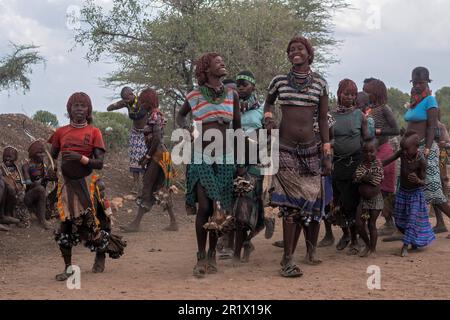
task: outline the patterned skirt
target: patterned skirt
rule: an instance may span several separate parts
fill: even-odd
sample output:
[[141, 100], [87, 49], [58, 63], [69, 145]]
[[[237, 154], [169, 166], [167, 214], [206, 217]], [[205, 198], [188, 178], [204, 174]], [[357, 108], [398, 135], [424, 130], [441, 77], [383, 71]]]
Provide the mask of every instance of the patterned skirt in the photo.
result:
[[370, 199], [361, 199], [361, 205], [363, 210], [383, 210], [384, 204], [383, 196], [380, 192], [378, 195]]
[[397, 192], [396, 196], [394, 217], [397, 227], [404, 235], [403, 243], [407, 245], [414, 245], [418, 247], [424, 247], [430, 244], [435, 238], [432, 227], [429, 221], [429, 215], [428, 208], [423, 189], [419, 188], [411, 191], [404, 190], [400, 188]]
[[[320, 221], [322, 215], [321, 210], [322, 206], [321, 191], [321, 180], [319, 151], [317, 141], [307, 144], [300, 144], [295, 147], [291, 147], [280, 144], [279, 151], [279, 172], [273, 177], [272, 184], [272, 189], [270, 205], [281, 207], [281, 212], [283, 216], [289, 215], [290, 211], [302, 216], [311, 216], [315, 221]], [[295, 209], [293, 211], [286, 209]]]
[[144, 169], [139, 165], [139, 162], [146, 153], [147, 151], [147, 146], [145, 142], [145, 137], [143, 131], [134, 128], [131, 130], [129, 142], [130, 172], [137, 173], [143, 173]]
[[197, 201], [196, 185], [199, 184], [204, 188], [209, 199], [219, 202], [224, 209], [231, 212], [233, 204], [233, 188], [234, 190], [233, 182], [235, 170], [234, 164], [226, 164], [226, 161], [223, 161], [223, 164], [214, 163], [210, 164], [204, 162], [199, 164], [193, 163], [188, 166], [187, 170], [186, 193], [186, 204], [194, 208]]
[[[437, 144], [434, 141], [427, 160], [426, 177], [425, 196], [428, 203], [435, 204], [442, 204], [447, 202], [447, 199], [443, 192], [440, 173], [439, 162], [439, 149]], [[423, 140], [421, 143], [420, 149], [423, 153], [425, 144]]]

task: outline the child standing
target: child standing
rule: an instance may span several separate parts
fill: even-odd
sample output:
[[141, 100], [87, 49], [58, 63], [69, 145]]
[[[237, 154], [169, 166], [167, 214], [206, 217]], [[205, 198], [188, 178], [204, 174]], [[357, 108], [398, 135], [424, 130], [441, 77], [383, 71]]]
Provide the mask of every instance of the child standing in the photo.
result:
[[[383, 198], [381, 192], [380, 185], [384, 177], [382, 163], [376, 158], [377, 150], [377, 143], [376, 139], [372, 138], [364, 143], [363, 148], [364, 160], [358, 167], [355, 172], [354, 182], [359, 184], [358, 190], [361, 197], [360, 210], [357, 211], [356, 222], [359, 234], [365, 243], [366, 247], [359, 255], [361, 257], [367, 257], [376, 252], [376, 246], [378, 237], [376, 225], [376, 222], [384, 206]], [[366, 230], [366, 220], [368, 223], [370, 238]]]
[[424, 190], [426, 175], [426, 161], [424, 156], [419, 150], [419, 137], [417, 132], [411, 130], [405, 133], [400, 145], [401, 149], [391, 157], [382, 162], [385, 166], [399, 158], [401, 159], [401, 164], [400, 187], [396, 195], [395, 207], [395, 211], [394, 215], [397, 228], [404, 234], [403, 242], [403, 246], [401, 250], [401, 256], [405, 258], [408, 254], [408, 248], [410, 244], [413, 249], [426, 246], [436, 239], [429, 220], [429, 215], [428, 206], [425, 197]]

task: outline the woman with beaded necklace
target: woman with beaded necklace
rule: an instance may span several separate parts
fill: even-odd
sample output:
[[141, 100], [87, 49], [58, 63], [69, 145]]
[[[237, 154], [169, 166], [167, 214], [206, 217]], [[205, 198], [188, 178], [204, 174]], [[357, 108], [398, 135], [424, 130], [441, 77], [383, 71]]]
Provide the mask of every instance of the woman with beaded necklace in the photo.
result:
[[204, 226], [217, 208], [221, 208], [228, 211], [232, 210], [233, 182], [235, 167], [232, 160], [228, 159], [226, 150], [233, 146], [226, 146], [224, 140], [220, 141], [224, 147], [222, 150], [216, 150], [210, 157], [206, 155], [206, 149], [211, 143], [209, 139], [204, 139], [205, 135], [215, 130], [220, 132], [223, 138], [227, 137], [225, 131], [231, 127], [235, 130], [241, 128], [241, 123], [238, 94], [234, 90], [223, 85], [221, 79], [226, 76], [227, 72], [224, 61], [218, 53], [207, 53], [197, 60], [195, 74], [199, 87], [188, 94], [185, 102], [177, 116], [177, 124], [182, 128], [189, 129], [186, 119], [190, 112], [194, 120], [202, 127], [201, 134], [197, 139], [202, 139], [198, 145], [195, 141], [194, 146], [201, 145], [201, 151], [194, 147], [193, 161], [188, 167], [186, 193], [186, 203], [193, 208], [197, 202], [198, 206], [196, 221], [196, 232], [198, 249], [197, 256], [197, 262], [192, 273], [197, 277], [203, 277], [207, 274], [217, 272], [216, 255], [217, 234], [209, 231], [209, 250], [206, 254], [206, 245], [208, 233]]
[[359, 198], [358, 185], [353, 182], [353, 177], [356, 170], [362, 161], [363, 157], [362, 150], [362, 141], [369, 137], [367, 120], [361, 110], [356, 108], [356, 101], [358, 90], [356, 85], [351, 79], [344, 79], [339, 84], [337, 95], [338, 101], [338, 105], [336, 109], [333, 113], [336, 122], [333, 128], [334, 134], [334, 154], [333, 161], [334, 167], [332, 176], [335, 207], [341, 218], [340, 225], [344, 233], [336, 247], [340, 251], [345, 249], [350, 243], [349, 254], [354, 255], [359, 254], [359, 248], [357, 242], [356, 213], [359, 202]]
[[92, 269], [92, 273], [102, 273], [105, 268], [106, 252], [113, 259], [120, 258], [126, 245], [121, 238], [111, 234], [111, 216], [101, 215], [94, 201], [97, 196], [95, 192], [99, 176], [93, 174], [93, 170], [102, 170], [104, 161], [105, 147], [101, 131], [92, 125], [92, 104], [88, 94], [81, 92], [77, 92], [70, 97], [67, 103], [67, 111], [70, 117], [70, 125], [58, 128], [48, 141], [52, 145], [51, 154], [56, 161], [61, 153], [61, 173], [63, 178], [59, 180], [58, 191], [58, 210], [61, 222], [60, 228], [55, 237], [60, 249], [65, 265], [64, 271], [56, 276], [56, 281], [65, 281], [71, 276], [70, 267], [72, 263], [72, 247], [77, 245], [80, 241], [84, 241], [86, 246], [96, 253], [95, 261]]
[[[276, 76], [269, 86], [264, 111], [264, 120], [265, 126], [269, 131], [277, 127], [272, 113], [277, 99], [281, 105], [282, 117], [280, 124], [279, 159], [279, 170], [273, 178], [270, 205], [279, 207], [283, 218], [283, 237], [284, 253], [281, 263], [280, 275], [284, 277], [300, 277], [303, 273], [299, 267], [294, 263], [294, 254], [302, 229], [304, 229], [307, 251], [305, 262], [312, 265], [316, 265], [322, 263], [315, 255], [320, 222], [322, 217], [321, 180], [321, 174], [325, 176], [329, 175], [331, 168], [331, 147], [329, 141], [328, 108], [328, 86], [325, 79], [311, 70], [310, 66], [314, 60], [314, 50], [309, 40], [303, 37], [296, 36], [290, 41], [287, 47], [287, 57], [293, 68], [288, 74]], [[314, 126], [317, 115], [322, 146], [318, 143]], [[323, 153], [322, 159], [319, 152]], [[322, 172], [321, 159], [323, 166]]]

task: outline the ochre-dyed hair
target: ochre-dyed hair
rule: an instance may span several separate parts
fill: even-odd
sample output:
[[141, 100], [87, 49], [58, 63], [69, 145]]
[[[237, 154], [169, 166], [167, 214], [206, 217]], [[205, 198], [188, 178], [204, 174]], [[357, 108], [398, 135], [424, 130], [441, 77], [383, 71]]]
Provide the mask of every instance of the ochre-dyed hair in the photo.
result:
[[88, 114], [87, 119], [88, 123], [92, 123], [92, 103], [90, 98], [86, 93], [82, 92], [78, 92], [71, 95], [67, 103], [67, 111], [70, 117], [72, 106], [73, 104], [78, 103], [82, 103], [88, 106]]
[[154, 89], [148, 88], [143, 90], [140, 94], [138, 98], [138, 105], [146, 109], [150, 110], [155, 108], [159, 108], [159, 101], [157, 93]]
[[370, 81], [366, 82], [364, 86], [364, 92], [368, 93], [370, 95], [374, 95], [375, 97], [375, 101], [371, 101], [371, 103], [373, 103], [377, 106], [385, 105], [387, 103], [388, 99], [387, 94], [387, 90], [386, 86], [383, 81], [382, 81], [378, 79], [370, 79]]
[[207, 76], [206, 72], [208, 68], [209, 68], [213, 59], [221, 55], [217, 54], [219, 53], [212, 52], [210, 53], [205, 54], [198, 59], [196, 63], [195, 75], [198, 83], [198, 85], [204, 85], [207, 81]]
[[314, 49], [311, 43], [307, 38], [300, 36], [295, 36], [295, 37], [291, 39], [287, 47], [287, 54], [289, 55], [291, 45], [295, 43], [299, 43], [303, 44], [308, 52], [309, 56], [308, 62], [310, 66], [313, 63], [314, 59]]
[[345, 79], [341, 81], [340, 81], [337, 93], [338, 103], [341, 104], [341, 96], [343, 92], [349, 91], [355, 95], [355, 100], [353, 103], [354, 106], [356, 102], [357, 93], [358, 95], [358, 90], [357, 86], [355, 82], [349, 79]]

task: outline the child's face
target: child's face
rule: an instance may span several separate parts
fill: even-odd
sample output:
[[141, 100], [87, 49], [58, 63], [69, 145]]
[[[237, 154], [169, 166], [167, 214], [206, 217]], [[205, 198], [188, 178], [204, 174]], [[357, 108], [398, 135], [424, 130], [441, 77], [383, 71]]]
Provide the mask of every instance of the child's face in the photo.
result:
[[3, 155], [3, 161], [6, 166], [13, 166], [15, 162], [17, 159], [17, 157], [13, 154], [9, 152]]
[[419, 139], [417, 135], [413, 135], [406, 139], [403, 145], [403, 150], [406, 154], [409, 157], [413, 157], [417, 154], [419, 147]]
[[375, 160], [376, 158], [377, 150], [375, 144], [372, 142], [368, 143], [365, 143], [363, 147], [363, 149], [364, 155], [366, 160], [371, 161]]
[[44, 161], [45, 157], [46, 156], [44, 151], [40, 151], [42, 152], [37, 152], [32, 158], [35, 162], [40, 163], [42, 163]]
[[418, 150], [418, 146], [417, 144], [409, 143], [409, 144], [407, 143], [405, 147], [405, 151], [408, 156], [411, 157], [415, 156], [417, 154]]

